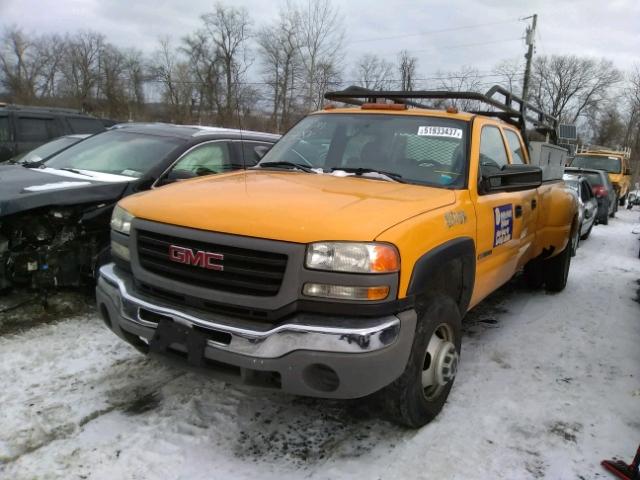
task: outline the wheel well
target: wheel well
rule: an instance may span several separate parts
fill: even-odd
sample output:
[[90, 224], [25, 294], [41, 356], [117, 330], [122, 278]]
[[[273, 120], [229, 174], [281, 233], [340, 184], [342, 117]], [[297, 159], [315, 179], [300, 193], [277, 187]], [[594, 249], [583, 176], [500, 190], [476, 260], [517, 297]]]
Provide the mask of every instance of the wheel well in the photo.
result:
[[407, 294], [416, 297], [438, 293], [444, 294], [453, 300], [458, 306], [461, 315], [465, 314], [469, 304], [473, 290], [475, 279], [475, 245], [473, 239], [464, 237], [447, 242], [422, 255], [415, 264], [412, 274]]

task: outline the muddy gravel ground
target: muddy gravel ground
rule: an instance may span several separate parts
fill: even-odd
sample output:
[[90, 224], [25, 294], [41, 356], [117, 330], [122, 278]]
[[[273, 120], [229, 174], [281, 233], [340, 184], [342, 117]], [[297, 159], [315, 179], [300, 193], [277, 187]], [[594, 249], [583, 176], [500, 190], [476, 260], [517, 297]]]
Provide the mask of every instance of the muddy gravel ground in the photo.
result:
[[568, 287], [563, 293], [529, 292], [517, 277], [465, 317], [461, 369], [444, 411], [434, 422], [415, 432], [388, 423], [364, 401], [337, 402], [294, 397], [278, 393], [225, 384], [149, 360], [109, 332], [95, 313], [92, 296], [82, 292], [59, 292], [44, 299], [24, 291], [0, 298], [0, 478], [121, 479], [173, 478], [188, 479], [390, 478], [477, 479], [585, 479], [608, 478], [598, 463], [604, 458], [631, 458], [640, 440], [640, 265], [638, 254], [638, 211], [623, 211], [607, 226], [597, 226], [573, 260]]

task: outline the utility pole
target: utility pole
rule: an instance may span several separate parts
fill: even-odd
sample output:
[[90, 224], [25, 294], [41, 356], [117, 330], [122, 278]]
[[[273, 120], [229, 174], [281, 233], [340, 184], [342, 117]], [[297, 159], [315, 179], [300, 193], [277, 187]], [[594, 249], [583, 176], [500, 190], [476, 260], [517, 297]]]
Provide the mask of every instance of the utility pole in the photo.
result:
[[526, 45], [528, 46], [528, 50], [525, 56], [526, 60], [526, 64], [524, 77], [522, 97], [524, 101], [527, 101], [530, 79], [531, 67], [534, 50], [535, 37], [535, 33], [537, 22], [537, 14], [532, 15], [534, 16], [524, 18], [523, 20], [527, 19], [532, 18], [532, 25], [526, 27]]

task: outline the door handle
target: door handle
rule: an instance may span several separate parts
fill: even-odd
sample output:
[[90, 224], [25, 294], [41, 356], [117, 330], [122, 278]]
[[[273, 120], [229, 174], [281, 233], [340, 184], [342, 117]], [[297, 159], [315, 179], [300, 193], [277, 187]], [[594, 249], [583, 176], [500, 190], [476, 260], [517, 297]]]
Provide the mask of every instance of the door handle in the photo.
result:
[[515, 217], [518, 218], [522, 216], [523, 210], [521, 205], [516, 205], [515, 208]]
[[536, 199], [532, 199], [531, 202], [531, 206], [532, 210], [535, 209], [536, 209], [537, 205], [537, 201]]

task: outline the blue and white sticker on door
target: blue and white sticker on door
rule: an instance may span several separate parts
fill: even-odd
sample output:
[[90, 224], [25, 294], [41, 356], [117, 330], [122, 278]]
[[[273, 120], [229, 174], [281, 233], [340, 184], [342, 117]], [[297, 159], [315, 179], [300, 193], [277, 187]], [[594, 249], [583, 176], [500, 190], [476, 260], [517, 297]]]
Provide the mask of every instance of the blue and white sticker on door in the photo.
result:
[[494, 207], [494, 247], [501, 245], [512, 239], [513, 223], [513, 208], [511, 204]]

